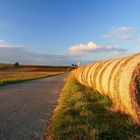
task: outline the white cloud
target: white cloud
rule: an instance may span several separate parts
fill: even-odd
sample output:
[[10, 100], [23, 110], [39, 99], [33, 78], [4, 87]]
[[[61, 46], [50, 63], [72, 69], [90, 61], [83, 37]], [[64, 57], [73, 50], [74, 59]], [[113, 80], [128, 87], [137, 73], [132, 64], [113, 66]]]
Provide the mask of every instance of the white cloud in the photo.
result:
[[113, 34], [126, 33], [132, 32], [136, 30], [135, 29], [131, 27], [120, 27], [118, 28], [114, 28], [112, 31]]
[[126, 51], [125, 49], [120, 48], [116, 45], [113, 44], [104, 46], [100, 46], [92, 42], [88, 42], [90, 43], [84, 44], [75, 45], [69, 48], [70, 53], [72, 54], [87, 53], [98, 53], [107, 52], [120, 53]]
[[98, 48], [98, 47], [95, 43], [91, 42], [90, 41], [87, 45], [83, 44], [76, 45], [69, 48], [70, 52], [74, 53], [72, 52], [77, 53], [84, 51], [90, 51]]
[[4, 40], [0, 40], [0, 43], [4, 43], [5, 41]]
[[106, 39], [109, 38], [113, 37], [111, 36], [113, 35], [109, 33], [102, 36], [102, 37]]
[[128, 34], [123, 34], [125, 35], [121, 35], [118, 37], [122, 40], [129, 40], [133, 39], [133, 36]]
[[21, 45], [11, 44], [3, 40], [0, 40], [0, 48], [16, 48], [23, 47], [23, 45]]
[[133, 39], [132, 33], [136, 31], [137, 30], [131, 27], [119, 27], [117, 28], [112, 28], [111, 31], [108, 31], [110, 32], [102, 36], [104, 38], [117, 38], [123, 40], [128, 40]]

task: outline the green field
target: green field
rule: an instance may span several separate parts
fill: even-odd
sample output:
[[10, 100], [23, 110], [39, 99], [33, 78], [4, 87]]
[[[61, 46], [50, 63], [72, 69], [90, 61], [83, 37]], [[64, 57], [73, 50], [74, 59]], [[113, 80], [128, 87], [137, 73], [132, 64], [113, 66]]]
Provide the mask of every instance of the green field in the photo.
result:
[[69, 78], [64, 87], [61, 93], [61, 96], [59, 100], [59, 103], [50, 122], [50, 125], [47, 131], [46, 139], [53, 140], [139, 140], [140, 138], [140, 126], [136, 125], [131, 117], [127, 115], [123, 114], [119, 112], [115, 112], [111, 111], [112, 107], [113, 106], [111, 101], [108, 97], [104, 96], [102, 96], [96, 91], [90, 88], [88, 88], [82, 85], [76, 81]]

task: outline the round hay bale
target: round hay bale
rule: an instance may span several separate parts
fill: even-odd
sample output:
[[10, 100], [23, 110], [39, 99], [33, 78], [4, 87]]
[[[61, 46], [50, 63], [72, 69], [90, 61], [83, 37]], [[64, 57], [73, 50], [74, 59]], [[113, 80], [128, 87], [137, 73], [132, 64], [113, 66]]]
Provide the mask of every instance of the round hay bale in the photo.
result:
[[127, 112], [133, 116], [135, 116], [136, 121], [140, 121], [140, 92], [139, 91], [140, 87], [138, 86], [140, 83], [140, 66], [140, 55], [135, 55], [131, 57], [130, 58], [122, 69], [121, 73], [120, 73], [119, 90], [120, 99], [122, 103], [125, 110], [125, 112]]
[[80, 83], [93, 88], [100, 92], [101, 94], [108, 95], [112, 100], [115, 106], [116, 110], [119, 110], [126, 113], [130, 115], [134, 118], [137, 123], [140, 123], [140, 53], [127, 57], [111, 59], [94, 63], [90, 64], [86, 66], [82, 66], [72, 72], [73, 77], [75, 77]]
[[91, 81], [92, 77], [91, 73], [92, 75], [92, 71], [94, 67], [94, 65], [97, 63], [94, 63], [90, 65], [89, 70], [87, 76], [87, 84], [90, 88], [92, 86]]
[[94, 84], [95, 86], [95, 78], [96, 68], [97, 70], [100, 65], [100, 63], [96, 63], [93, 67], [91, 73], [90, 82], [90, 86], [95, 89]]
[[103, 88], [102, 81], [103, 75], [106, 69], [110, 64], [110, 62], [111, 64], [113, 60], [111, 59], [108, 60], [103, 63], [101, 68], [97, 74], [97, 78], [96, 81], [97, 89], [100, 93], [104, 94], [105, 93]]

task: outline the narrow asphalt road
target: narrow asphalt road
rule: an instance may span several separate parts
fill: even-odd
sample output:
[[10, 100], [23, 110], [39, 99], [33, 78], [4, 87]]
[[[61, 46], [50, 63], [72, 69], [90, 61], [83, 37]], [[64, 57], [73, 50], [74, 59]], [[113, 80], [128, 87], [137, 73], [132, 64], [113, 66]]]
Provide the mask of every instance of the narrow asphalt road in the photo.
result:
[[64, 84], [64, 80], [67, 76], [67, 74], [61, 74], [63, 75], [59, 75], [51, 77], [35, 80], [17, 84], [0, 87], [0, 140], [40, 140], [44, 139], [42, 134], [46, 128], [53, 111], [56, 106], [60, 91], [62, 88]]

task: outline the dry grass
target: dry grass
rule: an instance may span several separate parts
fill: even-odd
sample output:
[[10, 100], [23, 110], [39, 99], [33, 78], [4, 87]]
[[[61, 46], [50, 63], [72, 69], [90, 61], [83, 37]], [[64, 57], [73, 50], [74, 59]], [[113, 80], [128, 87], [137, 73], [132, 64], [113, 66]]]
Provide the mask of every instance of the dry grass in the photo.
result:
[[80, 67], [72, 72], [74, 78], [78, 80], [80, 83], [93, 88], [100, 92], [100, 93], [104, 95], [108, 95], [112, 100], [115, 106], [115, 110], [119, 110], [126, 113], [127, 114], [131, 115], [137, 123], [140, 123], [140, 52], [139, 54], [133, 55], [128, 57], [111, 59], [105, 61], [97, 62], [93, 64], [88, 64], [90, 65]]

